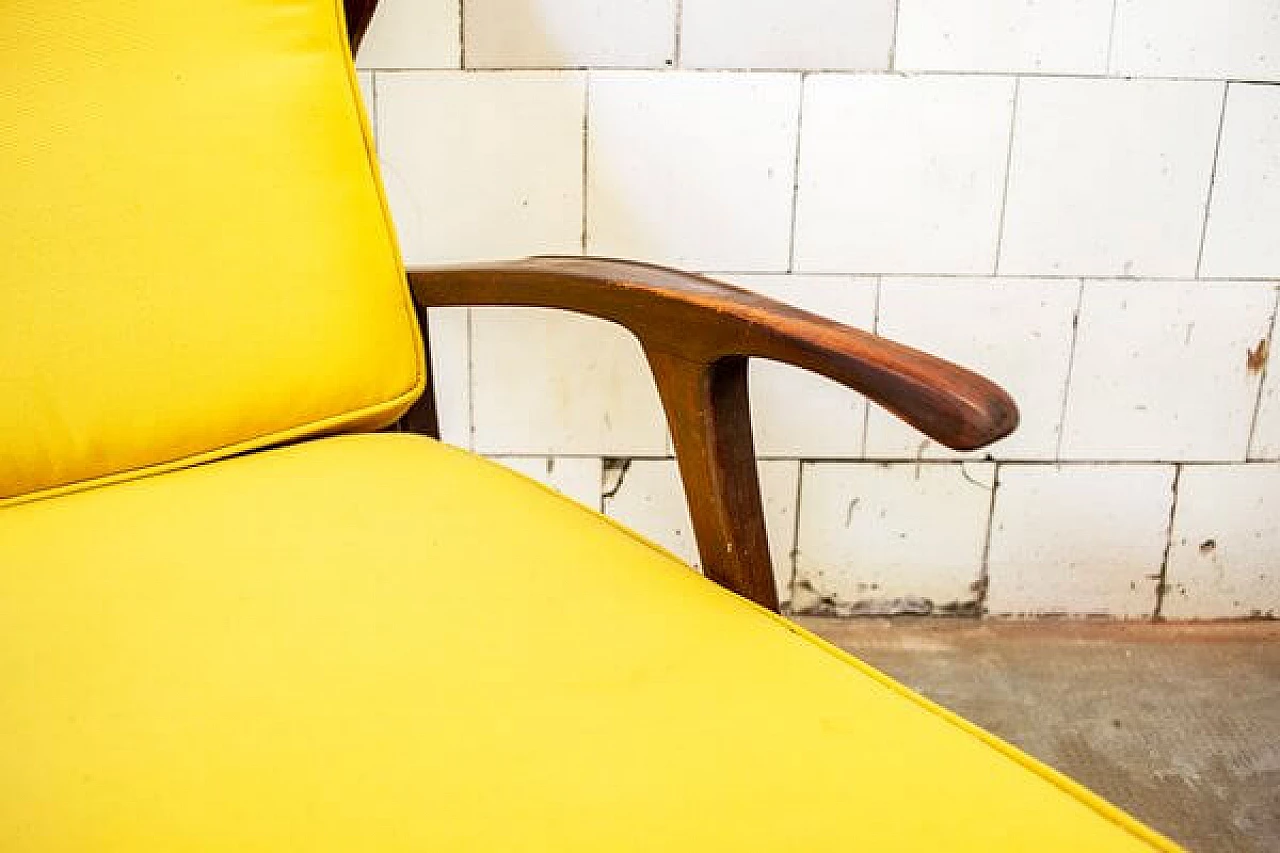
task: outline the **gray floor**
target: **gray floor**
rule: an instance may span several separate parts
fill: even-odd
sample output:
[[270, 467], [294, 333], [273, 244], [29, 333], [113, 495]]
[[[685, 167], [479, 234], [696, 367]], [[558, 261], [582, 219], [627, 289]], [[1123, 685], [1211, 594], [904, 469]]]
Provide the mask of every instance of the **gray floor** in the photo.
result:
[[1280, 623], [1231, 623], [1182, 626], [1099, 622], [1002, 623], [961, 620], [841, 620], [808, 618], [797, 620], [883, 671], [1058, 768], [1193, 851], [1280, 851]]

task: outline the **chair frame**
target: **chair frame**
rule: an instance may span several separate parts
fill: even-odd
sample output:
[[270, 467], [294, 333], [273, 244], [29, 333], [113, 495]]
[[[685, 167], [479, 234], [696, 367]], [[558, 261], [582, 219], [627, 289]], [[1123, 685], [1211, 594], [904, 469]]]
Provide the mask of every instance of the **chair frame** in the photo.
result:
[[[811, 370], [861, 393], [933, 438], [954, 449], [975, 449], [1009, 434], [1018, 424], [1018, 411], [1011, 397], [995, 384], [955, 364], [745, 290], [693, 274], [644, 263], [587, 257], [539, 257], [520, 260], [409, 269], [407, 274], [426, 346], [428, 308], [448, 306], [517, 306], [562, 309], [604, 319], [623, 326], [638, 339], [653, 373], [671, 433], [704, 573], [710, 579], [773, 611], [778, 609], [755, 460], [748, 393], [748, 359], [755, 356]], [[404, 429], [439, 437], [434, 391], [431, 385], [400, 423]], [[357, 49], [377, 7], [377, 0], [344, 0], [352, 51]]]

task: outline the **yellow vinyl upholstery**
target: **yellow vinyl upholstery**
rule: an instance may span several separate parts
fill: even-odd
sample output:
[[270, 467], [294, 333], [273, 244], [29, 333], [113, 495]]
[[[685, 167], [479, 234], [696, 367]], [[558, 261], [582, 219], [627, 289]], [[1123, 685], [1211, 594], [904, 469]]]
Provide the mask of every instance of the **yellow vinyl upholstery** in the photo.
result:
[[421, 347], [371, 158], [337, 0], [6, 0], [0, 6], [0, 491], [0, 505], [246, 450], [309, 434], [380, 426], [395, 419], [422, 390]]
[[749, 851], [946, 850], [1127, 851], [1171, 847], [1130, 819], [1048, 770], [781, 620], [711, 584], [666, 553], [514, 473], [426, 438], [386, 433], [325, 438], [0, 511], [0, 850], [25, 851]]

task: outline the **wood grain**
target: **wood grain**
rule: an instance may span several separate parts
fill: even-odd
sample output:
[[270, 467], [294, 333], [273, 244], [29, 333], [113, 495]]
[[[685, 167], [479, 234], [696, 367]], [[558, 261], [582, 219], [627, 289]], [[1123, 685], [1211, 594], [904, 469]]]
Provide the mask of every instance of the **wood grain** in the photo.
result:
[[860, 392], [936, 440], [954, 449], [978, 449], [1012, 432], [1019, 418], [1013, 400], [997, 385], [950, 362], [747, 291], [708, 278], [658, 266], [618, 260], [569, 257], [543, 257], [524, 260], [412, 269], [408, 278], [419, 308], [434, 306], [521, 306], [565, 309], [619, 323], [638, 338], [652, 367], [672, 433], [705, 574], [744, 596], [776, 610], [777, 603], [764, 528], [751, 431], [746, 367], [749, 356], [779, 361], [818, 373]]

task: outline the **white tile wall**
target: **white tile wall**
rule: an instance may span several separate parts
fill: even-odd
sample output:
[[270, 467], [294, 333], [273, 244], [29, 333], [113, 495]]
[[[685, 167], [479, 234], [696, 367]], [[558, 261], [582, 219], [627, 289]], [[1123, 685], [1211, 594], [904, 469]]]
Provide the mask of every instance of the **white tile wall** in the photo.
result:
[[1112, 51], [1112, 72], [1125, 75], [1182, 76], [1258, 80], [1280, 80], [1280, 2], [1274, 0], [1117, 0]]
[[627, 461], [623, 468], [616, 463], [605, 471], [604, 511], [671, 552], [692, 566], [698, 564], [698, 552], [677, 466], [673, 459], [638, 459]]
[[576, 253], [581, 247], [584, 81], [580, 75], [539, 73], [383, 72], [376, 76], [379, 159], [406, 261], [411, 264], [519, 256], [537, 253]]
[[796, 219], [795, 268], [807, 272], [909, 272], [990, 273], [993, 267], [1013, 97], [1012, 78], [921, 77], [819, 74], [806, 78]]
[[367, 71], [358, 71], [357, 76], [362, 102], [371, 127], [376, 127], [374, 85], [374, 73]]
[[888, 69], [894, 32], [894, 0], [785, 0], [683, 0], [682, 21], [682, 64], [687, 67], [821, 69]]
[[357, 67], [376, 69], [458, 68], [460, 64], [459, 0], [381, 0], [356, 59]]
[[[699, 565], [698, 553], [677, 464], [673, 459], [632, 460], [624, 470], [616, 467], [605, 473], [606, 495], [604, 501], [605, 513], [626, 524], [695, 567]], [[759, 464], [758, 473], [772, 560], [779, 598], [784, 603], [790, 600], [797, 486], [799, 463], [792, 461], [764, 461]]]
[[792, 601], [796, 539], [796, 531], [801, 463], [787, 460], [766, 460], [758, 463], [758, 474], [764, 509], [765, 522], [779, 603], [786, 605]]
[[666, 423], [653, 381], [638, 344], [627, 332], [604, 321], [567, 312], [539, 309], [471, 308], [474, 433], [474, 449], [488, 454], [625, 456], [666, 454]]
[[1053, 614], [1101, 614], [1123, 617], [1150, 616], [1154, 611], [1173, 498], [1174, 465], [1002, 465], [999, 472], [988, 558], [989, 585], [986, 606], [989, 612], [1000, 615]]
[[995, 466], [988, 463], [936, 464], [806, 463], [802, 472], [801, 511], [796, 556], [795, 608], [838, 613], [965, 612], [975, 609], [979, 595], [983, 552], [988, 523]]
[[[1002, 385], [1017, 401], [1022, 419], [1014, 435], [969, 456], [991, 455], [1000, 459], [1055, 459], [1081, 283], [1076, 280], [916, 278], [885, 278], [881, 284], [877, 330], [882, 336], [908, 344], [977, 371]], [[890, 458], [948, 458], [958, 456], [878, 407], [873, 407], [868, 422], [867, 455]]]
[[594, 73], [590, 87], [586, 249], [591, 253], [658, 261], [705, 270], [742, 271], [783, 271], [787, 269], [800, 86], [799, 75], [773, 74], [734, 75], [678, 72], [666, 73]]
[[[756, 360], [751, 366], [752, 421], [758, 457], [855, 458], [862, 455], [867, 402], [863, 396], [825, 378], [782, 364]], [[875, 325], [876, 279], [834, 276], [741, 275], [725, 279], [773, 298], [870, 332]]]
[[1065, 418], [1061, 452], [1064, 459], [1193, 460], [1244, 461], [1260, 383], [1260, 372], [1249, 365], [1250, 351], [1267, 338], [1276, 297], [1272, 287], [1250, 283], [1220, 283], [1210, 287], [1188, 282], [1086, 282], [1081, 306], [1079, 328]]
[[999, 72], [1072, 73], [1099, 74], [1105, 72], [1113, 0], [922, 0], [899, 0], [895, 68], [906, 70], [951, 70]]
[[471, 400], [469, 308], [432, 308], [428, 314], [428, 335], [432, 366], [432, 384], [442, 440], [453, 445], [469, 449], [472, 445], [471, 426]]
[[[358, 59], [390, 201], [411, 264], [586, 251], [695, 268], [979, 369], [1009, 388], [1023, 412], [1019, 432], [988, 450], [953, 455], [839, 386], [781, 365], [752, 365], [753, 416], [779, 584], [788, 596], [796, 522], [803, 528], [805, 583], [796, 604], [845, 611], [976, 604], [988, 510], [963, 472], [990, 486], [986, 453], [1001, 461], [987, 605], [994, 612], [1151, 614], [1168, 533], [1173, 462], [1186, 472], [1162, 614], [1171, 618], [1249, 614], [1276, 608], [1274, 589], [1255, 567], [1280, 562], [1280, 541], [1268, 516], [1276, 489], [1265, 460], [1280, 461], [1280, 370], [1268, 365], [1280, 269], [1280, 97], [1280, 35], [1280, 0], [858, 0], [385, 0]], [[612, 482], [601, 457], [639, 457], [609, 509], [689, 557], [694, 550], [661, 408], [637, 345], [620, 329], [572, 315], [526, 310], [432, 310], [433, 364], [445, 441], [491, 453], [594, 506]], [[805, 504], [796, 506], [801, 460], [805, 460]]]
[[603, 477], [602, 460], [597, 457], [495, 457], [494, 461], [548, 486], [597, 512], [601, 510]]
[[1003, 275], [1194, 276], [1223, 90], [1221, 83], [1029, 78], [1020, 83], [999, 269]]
[[1254, 366], [1259, 368], [1264, 379], [1253, 430], [1249, 454], [1249, 459], [1280, 459], [1280, 359], [1274, 358], [1275, 347], [1280, 344], [1280, 311], [1273, 322], [1269, 339], [1261, 353], [1254, 347]]
[[1187, 466], [1181, 472], [1166, 579], [1167, 590], [1161, 614], [1167, 618], [1220, 618], [1280, 615], [1280, 566], [1275, 559], [1280, 547], [1280, 464], [1259, 465]]
[[[1231, 84], [1228, 89], [1200, 273], [1208, 277], [1280, 277], [1280, 86]], [[1275, 52], [1280, 55], [1280, 42]]]
[[676, 0], [468, 0], [463, 4], [466, 66], [480, 68], [617, 66], [669, 66], [674, 61]]

